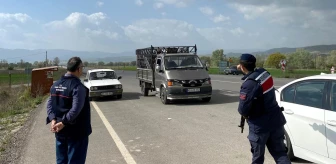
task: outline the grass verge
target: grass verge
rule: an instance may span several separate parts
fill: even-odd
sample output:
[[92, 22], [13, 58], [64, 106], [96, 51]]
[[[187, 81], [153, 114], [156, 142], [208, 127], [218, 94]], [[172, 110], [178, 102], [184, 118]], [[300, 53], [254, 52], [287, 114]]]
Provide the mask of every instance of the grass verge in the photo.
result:
[[12, 134], [19, 130], [25, 123], [28, 117], [30, 112], [43, 102], [46, 96], [38, 96], [35, 98], [31, 97], [30, 92], [30, 88], [26, 86], [22, 86], [18, 87], [10, 88], [7, 86], [0, 86], [0, 104], [1, 102], [0, 111], [0, 153], [4, 151], [7, 144]]

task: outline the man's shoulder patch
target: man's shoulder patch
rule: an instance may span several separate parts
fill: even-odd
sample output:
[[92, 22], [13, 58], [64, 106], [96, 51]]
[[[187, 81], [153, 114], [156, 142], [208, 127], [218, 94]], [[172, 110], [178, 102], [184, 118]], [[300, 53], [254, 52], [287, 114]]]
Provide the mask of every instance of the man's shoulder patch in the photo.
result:
[[246, 98], [246, 93], [242, 92], [240, 94], [240, 100], [245, 100]]

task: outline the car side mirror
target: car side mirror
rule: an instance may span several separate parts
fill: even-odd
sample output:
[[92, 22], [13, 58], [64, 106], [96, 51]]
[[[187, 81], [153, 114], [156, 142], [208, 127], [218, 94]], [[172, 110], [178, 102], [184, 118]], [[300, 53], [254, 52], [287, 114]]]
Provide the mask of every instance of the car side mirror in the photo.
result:
[[205, 66], [206, 71], [209, 71], [207, 66]]
[[84, 82], [88, 82], [88, 79], [84, 79]]
[[118, 76], [118, 80], [122, 79], [122, 77], [120, 76]]

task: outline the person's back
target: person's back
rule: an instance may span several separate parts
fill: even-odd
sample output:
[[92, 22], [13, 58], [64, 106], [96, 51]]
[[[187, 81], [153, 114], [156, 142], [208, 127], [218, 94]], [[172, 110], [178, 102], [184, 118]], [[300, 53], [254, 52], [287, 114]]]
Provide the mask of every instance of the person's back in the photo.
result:
[[241, 80], [245, 80], [242, 85], [240, 91], [240, 99], [238, 109], [238, 111], [245, 119], [246, 117], [249, 125], [249, 133], [247, 138], [249, 139], [253, 156], [252, 161], [255, 164], [264, 163], [264, 157], [266, 144], [270, 153], [273, 157], [276, 163], [288, 164], [291, 163], [286, 153], [286, 149], [283, 141], [284, 133], [284, 125], [286, 121], [282, 112], [276, 101], [273, 79], [269, 73], [264, 68], [255, 68], [256, 58], [250, 54], [242, 54], [239, 65], [237, 66], [245, 75]]
[[258, 100], [255, 101], [252, 108], [258, 110], [250, 115], [248, 120], [251, 124], [256, 133], [263, 132], [267, 132], [275, 128], [283, 126], [286, 122], [283, 114], [276, 100], [275, 91], [274, 85], [272, 77], [266, 69], [262, 68], [256, 68], [245, 80], [253, 80], [249, 83], [259, 86], [257, 94]]
[[47, 112], [48, 116], [46, 122], [48, 125], [51, 121], [51, 131], [55, 133], [56, 143], [56, 159], [57, 163], [85, 163], [88, 145], [89, 136], [92, 132], [91, 123], [90, 106], [88, 94], [88, 90], [81, 82], [79, 78], [82, 74], [83, 70], [83, 63], [79, 57], [74, 57], [69, 59], [67, 68], [68, 72], [59, 80], [54, 83], [50, 89], [50, 96], [47, 107]]

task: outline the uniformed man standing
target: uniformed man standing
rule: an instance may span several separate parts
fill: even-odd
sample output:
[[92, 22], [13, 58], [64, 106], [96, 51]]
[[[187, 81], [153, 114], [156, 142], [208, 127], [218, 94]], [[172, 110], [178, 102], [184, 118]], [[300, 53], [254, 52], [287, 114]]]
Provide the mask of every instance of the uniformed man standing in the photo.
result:
[[267, 147], [277, 164], [290, 164], [291, 162], [288, 157], [286, 152], [286, 148], [284, 144], [284, 126], [286, 122], [285, 118], [276, 100], [273, 79], [267, 70], [260, 68], [256, 68], [256, 58], [250, 54], [241, 54], [240, 63], [236, 68], [241, 70], [245, 75], [242, 79], [244, 81], [241, 87], [238, 111], [244, 118], [246, 118], [249, 125], [249, 133], [247, 138], [249, 139], [251, 146], [251, 151], [253, 155], [252, 164], [260, 164], [264, 162], [265, 147]]

